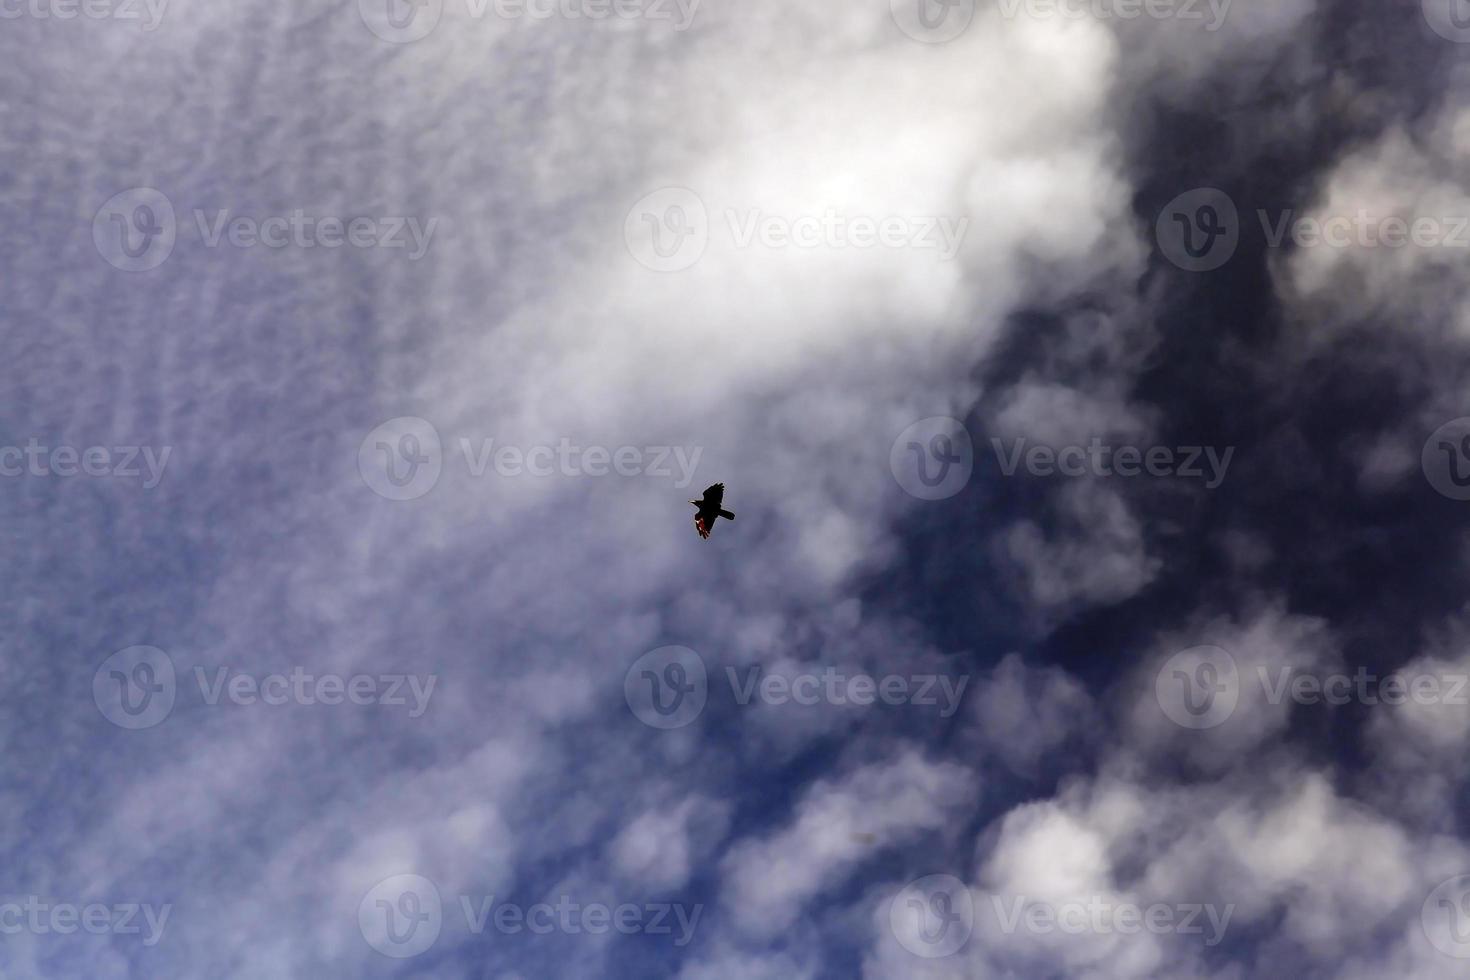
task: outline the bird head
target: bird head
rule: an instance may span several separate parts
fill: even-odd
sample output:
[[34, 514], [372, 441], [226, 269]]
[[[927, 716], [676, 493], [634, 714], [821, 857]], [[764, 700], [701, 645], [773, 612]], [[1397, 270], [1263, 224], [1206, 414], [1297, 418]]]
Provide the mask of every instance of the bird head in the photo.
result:
[[700, 501], [698, 500], [692, 500], [688, 501], [693, 505], [698, 506], [700, 505]]

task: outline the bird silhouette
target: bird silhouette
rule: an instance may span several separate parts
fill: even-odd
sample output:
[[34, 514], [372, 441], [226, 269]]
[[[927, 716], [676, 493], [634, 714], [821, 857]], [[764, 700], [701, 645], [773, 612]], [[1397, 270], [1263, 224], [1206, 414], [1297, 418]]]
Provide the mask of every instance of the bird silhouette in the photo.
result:
[[708, 539], [715, 521], [721, 516], [732, 521], [736, 518], [733, 513], [722, 508], [725, 487], [723, 483], [717, 483], [706, 489], [702, 500], [694, 500], [688, 501], [697, 507], [694, 523], [701, 538]]

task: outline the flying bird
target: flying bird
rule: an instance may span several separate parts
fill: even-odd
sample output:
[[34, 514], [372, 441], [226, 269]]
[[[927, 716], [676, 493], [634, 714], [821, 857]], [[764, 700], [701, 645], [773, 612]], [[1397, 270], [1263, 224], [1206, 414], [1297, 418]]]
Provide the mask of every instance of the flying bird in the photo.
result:
[[717, 483], [706, 489], [702, 500], [693, 500], [689, 502], [697, 507], [694, 523], [701, 538], [708, 539], [713, 525], [717, 518], [722, 517], [732, 521], [736, 518], [732, 512], [722, 509], [725, 487], [723, 483]]

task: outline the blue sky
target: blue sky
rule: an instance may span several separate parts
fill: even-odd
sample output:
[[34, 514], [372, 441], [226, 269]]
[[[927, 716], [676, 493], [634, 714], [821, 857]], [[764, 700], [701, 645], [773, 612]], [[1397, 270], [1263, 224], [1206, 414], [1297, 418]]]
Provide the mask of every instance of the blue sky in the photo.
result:
[[[0, 320], [11, 358], [0, 382], [1, 635], [0, 974], [6, 977], [730, 978], [1452, 978], [1470, 957], [1470, 852], [1460, 814], [1470, 742], [1470, 537], [1470, 319], [1464, 261], [1470, 245], [1470, 11], [1458, 0], [1350, 1], [613, 0], [264, 2], [0, 0]], [[687, 501], [718, 481], [736, 518], [700, 540]]]

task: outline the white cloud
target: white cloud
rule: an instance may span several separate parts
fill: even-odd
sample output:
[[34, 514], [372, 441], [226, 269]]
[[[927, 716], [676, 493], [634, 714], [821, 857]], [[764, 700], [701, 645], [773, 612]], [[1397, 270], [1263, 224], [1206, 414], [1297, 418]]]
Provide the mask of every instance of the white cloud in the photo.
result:
[[1077, 603], [1114, 603], [1127, 599], [1152, 581], [1162, 564], [1149, 555], [1141, 524], [1119, 493], [1098, 481], [1069, 484], [1057, 493], [1058, 514], [1063, 530], [1049, 534], [1030, 519], [1015, 523], [1003, 537], [999, 548], [1020, 570], [1030, 601], [1044, 609], [1063, 609]]
[[973, 728], [971, 732], [981, 752], [993, 753], [1016, 773], [1035, 776], [1042, 761], [1071, 742], [1086, 744], [1102, 720], [1088, 692], [1076, 679], [1060, 669], [1029, 667], [1017, 654], [1008, 654], [970, 694], [967, 707]]
[[866, 766], [837, 781], [819, 781], [795, 804], [793, 822], [766, 838], [742, 841], [721, 862], [725, 885], [723, 905], [746, 932], [759, 936], [778, 931], [825, 891], [835, 887], [884, 847], [916, 841], [923, 834], [936, 832], [973, 800], [979, 787], [973, 772], [952, 763], [931, 763], [911, 750], [892, 760]]

